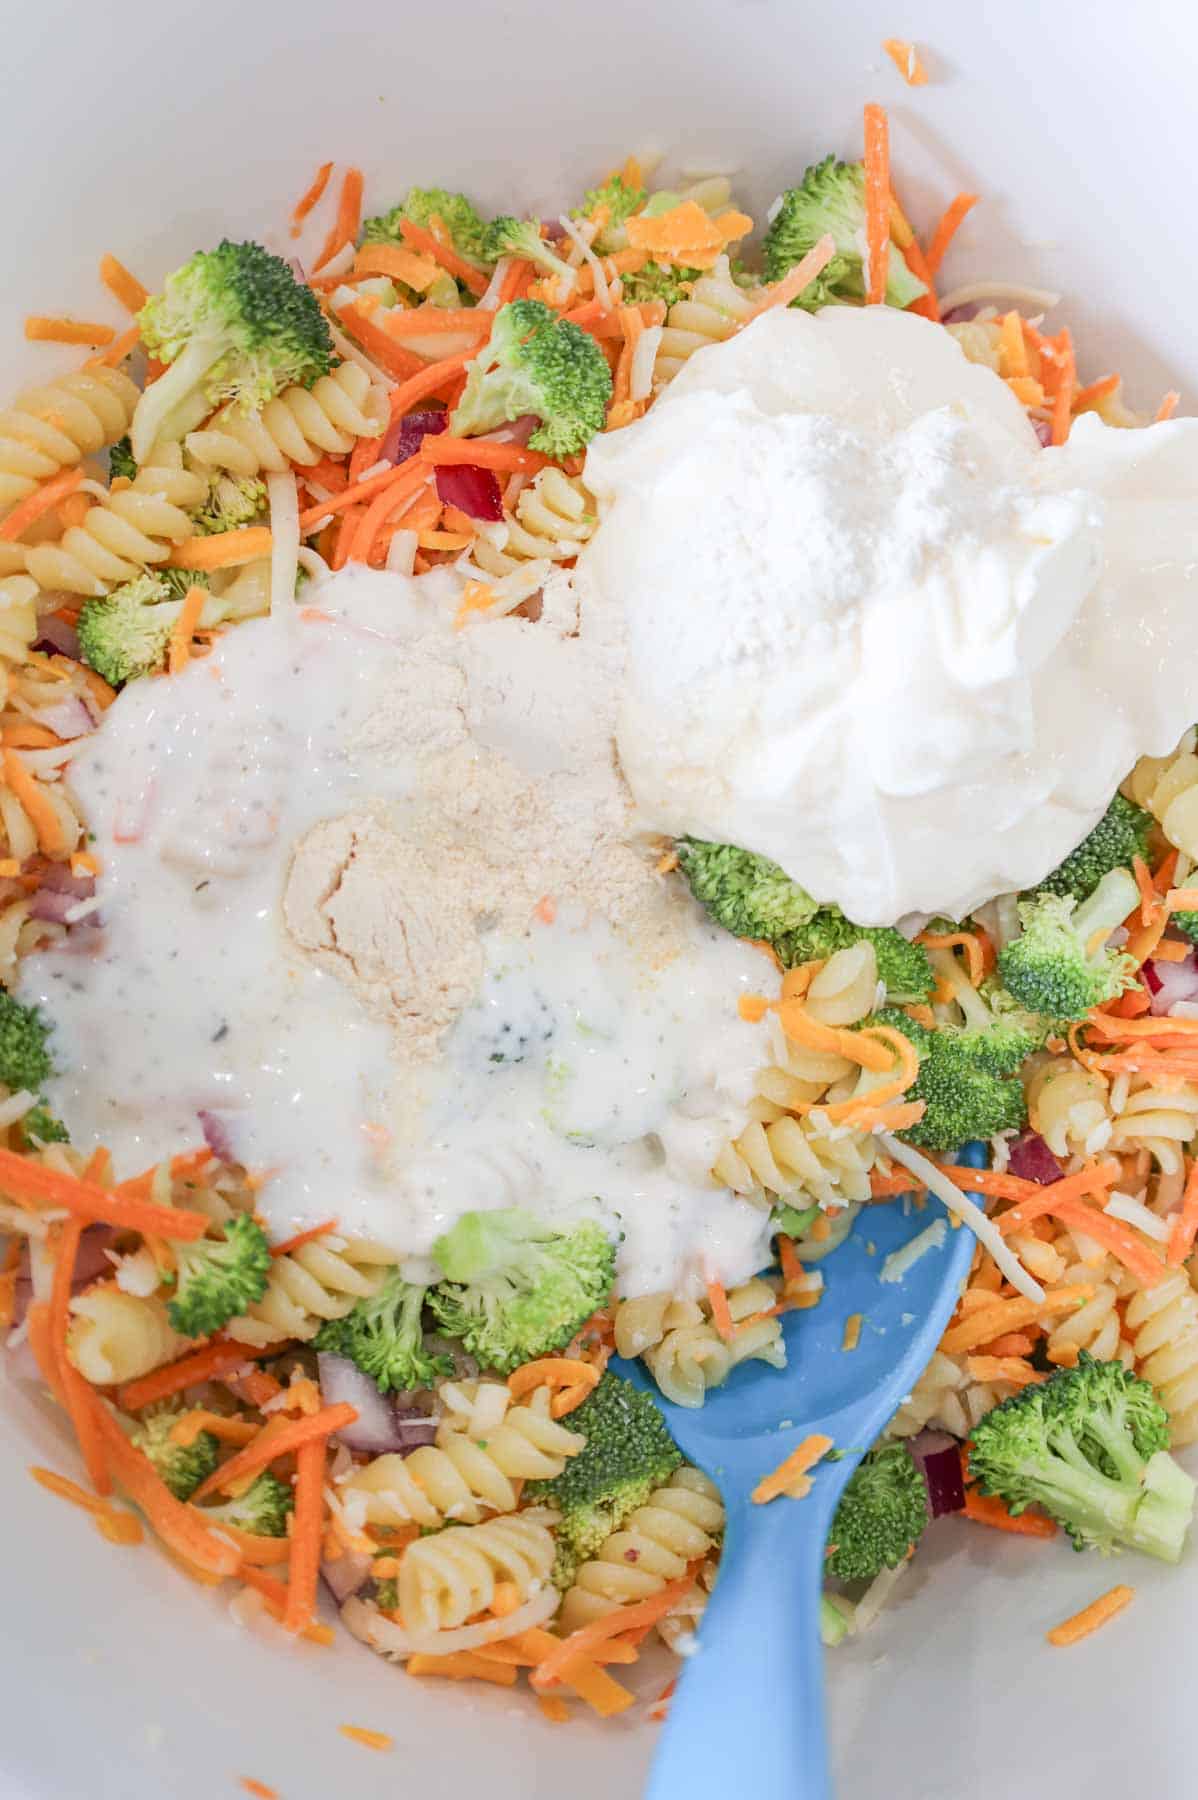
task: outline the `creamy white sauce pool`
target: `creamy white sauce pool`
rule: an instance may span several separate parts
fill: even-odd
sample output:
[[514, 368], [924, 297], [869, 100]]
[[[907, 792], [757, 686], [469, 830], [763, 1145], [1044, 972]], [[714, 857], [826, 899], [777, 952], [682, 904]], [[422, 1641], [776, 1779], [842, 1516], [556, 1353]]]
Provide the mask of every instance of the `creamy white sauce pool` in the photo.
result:
[[[406, 962], [458, 967], [457, 881], [416, 833], [429, 781], [455, 758], [481, 762], [485, 742], [513, 769], [549, 783], [589, 746], [581, 734], [605, 700], [589, 672], [603, 665], [583, 644], [507, 619], [454, 635], [449, 586], [353, 572], [305, 592], [305, 605], [240, 627], [180, 676], [132, 684], [76, 761], [71, 775], [101, 858], [101, 931], [24, 964], [20, 991], [53, 1018], [60, 1073], [50, 1095], [81, 1149], [107, 1143], [122, 1175], [201, 1141], [200, 1113], [213, 1115], [237, 1158], [267, 1178], [260, 1205], [278, 1236], [335, 1215], [346, 1234], [370, 1236], [416, 1258], [465, 1209], [523, 1204], [548, 1217], [598, 1216], [624, 1235], [619, 1259], [625, 1292], [746, 1275], [766, 1260], [766, 1215], [710, 1184], [705, 1174], [724, 1134], [737, 1129], [766, 1049], [763, 1031], [738, 1019], [737, 996], [769, 979], [760, 954], [712, 929], [680, 891], [671, 903], [679, 949], [654, 954], [575, 901], [547, 923], [529, 904], [519, 929], [481, 929], [466, 991], [452, 990], [441, 1056], [402, 1054], [404, 1007], [423, 1005]], [[295, 889], [295, 850], [314, 826], [350, 817], [386, 854], [345, 864], [308, 905], [354, 901], [353, 917], [339, 919], [349, 981], [302, 950], [282, 918]], [[395, 914], [419, 863], [434, 904]], [[416, 643], [441, 674], [417, 693], [410, 678]], [[568, 709], [540, 717], [543, 692], [566, 693]]]

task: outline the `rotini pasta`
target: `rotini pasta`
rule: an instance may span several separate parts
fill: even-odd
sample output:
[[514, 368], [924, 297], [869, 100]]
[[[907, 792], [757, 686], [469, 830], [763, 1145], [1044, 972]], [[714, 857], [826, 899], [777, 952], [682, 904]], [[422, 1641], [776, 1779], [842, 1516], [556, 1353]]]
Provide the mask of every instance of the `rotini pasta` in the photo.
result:
[[1111, 1105], [1114, 1116], [1108, 1141], [1109, 1147], [1118, 1153], [1147, 1148], [1159, 1169], [1168, 1174], [1178, 1174], [1183, 1166], [1182, 1147], [1190, 1142], [1198, 1132], [1198, 1086], [1188, 1081], [1164, 1083], [1137, 1077], [1128, 1082], [1125, 1077], [1111, 1089]]
[[741, 288], [732, 278], [727, 256], [720, 256], [711, 271], [695, 280], [690, 296], [676, 301], [669, 309], [654, 368], [654, 386], [662, 386], [673, 378], [696, 351], [729, 338], [750, 315], [757, 297], [753, 288]]
[[121, 438], [127, 431], [140, 393], [134, 382], [120, 370], [98, 366], [69, 373], [50, 383], [26, 389], [8, 409], [0, 411], [0, 509], [6, 510], [34, 491], [40, 483]]
[[481, 533], [472, 553], [477, 564], [486, 574], [502, 577], [511, 573], [529, 560], [547, 558], [555, 563], [573, 558], [593, 533], [597, 522], [596, 503], [578, 477], [570, 477], [554, 467], [542, 470], [518, 496], [514, 515], [507, 512], [503, 526], [489, 528], [496, 532], [495, 539]]
[[514, 1512], [519, 1500], [518, 1482], [528, 1479], [551, 1479], [560, 1474], [567, 1460], [584, 1448], [585, 1438], [549, 1417], [548, 1390], [542, 1390], [525, 1405], [508, 1407], [482, 1437], [465, 1430], [466, 1421], [445, 1421], [438, 1429], [435, 1446], [423, 1446], [406, 1455], [387, 1453], [354, 1470], [340, 1486], [341, 1500], [351, 1524], [438, 1526], [447, 1521], [474, 1525], [488, 1515]]
[[403, 1554], [398, 1575], [398, 1608], [408, 1632], [428, 1633], [455, 1628], [491, 1605], [497, 1580], [513, 1583], [521, 1603], [549, 1580], [555, 1555], [554, 1537], [545, 1525], [518, 1514], [471, 1525], [450, 1527], [410, 1544]]
[[93, 1288], [71, 1301], [71, 1320], [67, 1337], [68, 1354], [72, 1363], [87, 1380], [100, 1387], [134, 1380], [176, 1357], [190, 1342], [171, 1328], [163, 1300], [155, 1297], [145, 1298], [125, 1293], [115, 1285], [106, 1283]]
[[59, 542], [31, 546], [25, 559], [28, 572], [42, 587], [87, 596], [101, 595], [152, 566], [166, 561], [172, 548], [194, 534], [195, 526], [189, 510], [203, 503], [209, 488], [204, 477], [184, 469], [178, 446], [155, 448], [153, 463], [140, 468], [131, 485], [114, 489], [88, 511], [81, 525], [69, 527]]
[[309, 390], [295, 385], [257, 412], [246, 412], [235, 406], [224, 407], [203, 429], [189, 433], [184, 442], [189, 457], [198, 468], [225, 470], [244, 479], [263, 473], [284, 473], [292, 464], [307, 468], [327, 456], [348, 454], [357, 438], [382, 437], [389, 418], [387, 391], [354, 362], [344, 361], [329, 375], [320, 377]]
[[1014, 1390], [1010, 1385], [981, 1382], [970, 1378], [964, 1360], [937, 1350], [910, 1394], [905, 1398], [887, 1427], [887, 1435], [911, 1438], [926, 1428], [944, 1430], [964, 1441], [980, 1418]]
[[1198, 860], [1198, 756], [1195, 752], [1196, 731], [1192, 727], [1184, 735], [1176, 751], [1170, 756], [1162, 758], [1142, 757], [1122, 787], [1126, 796], [1153, 814], [1169, 842], [1192, 859]]
[[1119, 1286], [1127, 1299], [1123, 1322], [1134, 1356], [1136, 1372], [1154, 1385], [1170, 1418], [1172, 1442], [1175, 1447], [1198, 1441], [1198, 1299], [1184, 1269], [1171, 1270], [1152, 1290], [1139, 1289], [1131, 1276], [1125, 1274]]
[[737, 1365], [749, 1360], [762, 1360], [777, 1368], [786, 1367], [786, 1350], [779, 1318], [771, 1313], [777, 1298], [772, 1285], [758, 1277], [728, 1292], [728, 1306], [736, 1328], [730, 1341], [722, 1338], [711, 1321], [710, 1308], [696, 1301], [678, 1300], [665, 1293], [618, 1303], [616, 1314], [616, 1340], [622, 1354], [642, 1354], [661, 1392], [677, 1404], [694, 1407], [702, 1405], [708, 1389], [721, 1385]]
[[623, 1523], [623, 1527], [606, 1538], [593, 1558], [581, 1564], [563, 1600], [557, 1628], [566, 1634], [621, 1606], [644, 1598], [685, 1574], [688, 1566], [713, 1550], [726, 1516], [717, 1487], [698, 1469], [684, 1465]]
[[1043, 1061], [1026, 1084], [1030, 1122], [1056, 1156], [1084, 1155], [1102, 1148], [1110, 1136], [1110, 1112], [1107, 1096], [1107, 1084], [1097, 1072], [1087, 1070], [1070, 1057], [1057, 1056]]
[[366, 1241], [347, 1241], [325, 1236], [273, 1260], [265, 1294], [242, 1315], [228, 1321], [227, 1335], [258, 1348], [288, 1339], [311, 1340], [325, 1321], [345, 1316], [359, 1300], [377, 1293], [395, 1259], [393, 1252]]

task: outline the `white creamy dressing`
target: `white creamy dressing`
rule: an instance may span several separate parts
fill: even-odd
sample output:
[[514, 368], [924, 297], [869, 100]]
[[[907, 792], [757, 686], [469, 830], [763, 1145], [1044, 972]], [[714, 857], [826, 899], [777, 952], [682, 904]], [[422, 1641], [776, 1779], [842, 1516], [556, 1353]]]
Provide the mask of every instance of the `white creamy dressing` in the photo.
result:
[[603, 524], [581, 562], [588, 609], [626, 642], [626, 673], [617, 736], [622, 766], [648, 827], [738, 843], [773, 858], [821, 901], [834, 901], [861, 924], [892, 924], [909, 913], [962, 915], [995, 895], [1032, 885], [1089, 831], [1138, 754], [1166, 754], [1198, 711], [1198, 419], [1121, 432], [1083, 415], [1063, 448], [1042, 450], [1020, 404], [995, 373], [968, 363], [950, 335], [928, 321], [884, 307], [834, 307], [816, 315], [774, 309], [728, 343], [695, 354], [641, 423], [592, 440], [585, 478], [604, 504]]
[[[533, 778], [549, 792], [590, 754], [597, 719], [603, 753], [595, 814], [624, 805], [605, 730], [606, 668], [599, 650], [512, 618], [453, 633], [455, 583], [349, 571], [305, 592], [302, 605], [241, 626], [179, 676], [131, 684], [73, 766], [72, 779], [100, 856], [101, 931], [25, 962], [20, 993], [45, 1005], [61, 1069], [50, 1095], [81, 1149], [107, 1143], [122, 1175], [200, 1142], [199, 1113], [212, 1115], [237, 1159], [268, 1176], [259, 1205], [278, 1236], [325, 1219], [418, 1257], [463, 1210], [523, 1204], [546, 1216], [597, 1216], [622, 1233], [621, 1286], [627, 1292], [745, 1276], [767, 1259], [766, 1214], [712, 1185], [706, 1174], [724, 1136], [740, 1127], [766, 1037], [737, 1017], [737, 996], [769, 978], [759, 953], [713, 929], [675, 883], [649, 885], [674, 934], [645, 947], [575, 901], [546, 923], [533, 908], [539, 874], [499, 869], [477, 891], [487, 916], [462, 915], [462, 836], [492, 790], [472, 785], [481, 767], [493, 783]], [[585, 817], [579, 849], [616, 915], [644, 874]], [[450, 1023], [435, 1041], [411, 1028], [425, 966], [459, 971], [436, 998]], [[351, 819], [343, 863], [303, 862], [303, 849]], [[562, 787], [558, 815], [568, 838], [573, 786]], [[405, 905], [409, 878], [424, 908]], [[446, 818], [444, 843], [428, 834]]]

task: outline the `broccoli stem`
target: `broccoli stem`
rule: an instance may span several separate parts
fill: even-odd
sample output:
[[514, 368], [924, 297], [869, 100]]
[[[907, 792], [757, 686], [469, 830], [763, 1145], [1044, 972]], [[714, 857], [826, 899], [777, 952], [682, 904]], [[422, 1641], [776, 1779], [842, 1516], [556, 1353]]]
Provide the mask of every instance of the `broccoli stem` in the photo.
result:
[[1139, 891], [1134, 878], [1127, 869], [1117, 868], [1106, 873], [1090, 896], [1077, 907], [1071, 923], [1085, 945], [1101, 929], [1106, 937], [1119, 926], [1136, 905]]
[[130, 443], [133, 456], [139, 465], [144, 463], [149, 452], [162, 433], [170, 415], [202, 381], [209, 370], [222, 356], [226, 347], [219, 339], [194, 338], [162, 375], [145, 390], [137, 406], [130, 430]]

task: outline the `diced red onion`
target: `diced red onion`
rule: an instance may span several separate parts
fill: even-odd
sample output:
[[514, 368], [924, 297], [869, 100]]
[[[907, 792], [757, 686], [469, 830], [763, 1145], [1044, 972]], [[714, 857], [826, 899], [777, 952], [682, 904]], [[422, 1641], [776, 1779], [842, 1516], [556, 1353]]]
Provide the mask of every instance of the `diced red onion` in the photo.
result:
[[932, 1519], [963, 1510], [965, 1503], [964, 1483], [959, 1446], [947, 1433], [924, 1431], [910, 1442], [909, 1448], [923, 1472], [928, 1491], [929, 1508]]
[[373, 1559], [364, 1553], [350, 1551], [337, 1558], [322, 1561], [320, 1571], [322, 1577], [339, 1606], [363, 1587], [369, 1578]]
[[[116, 1235], [107, 1225], [87, 1226], [81, 1234], [77, 1250], [71, 1289], [72, 1293], [78, 1293], [101, 1277], [111, 1275], [112, 1264], [105, 1252], [113, 1245]], [[14, 1288], [12, 1326], [17, 1327], [22, 1324], [33, 1296], [28, 1247], [26, 1243], [23, 1247]]]
[[547, 240], [557, 242], [565, 238], [567, 234], [558, 217], [552, 218], [542, 218], [540, 222], [543, 237]]
[[1034, 1131], [1028, 1131], [1010, 1143], [1008, 1171], [1016, 1177], [1043, 1185], [1051, 1184], [1063, 1178], [1064, 1170], [1042, 1137]]
[[50, 862], [40, 873], [40, 889], [68, 895], [76, 901], [93, 897], [95, 890], [95, 878], [90, 875], [77, 876], [72, 873], [69, 864], [64, 862]]
[[52, 705], [41, 708], [33, 715], [36, 721], [64, 740], [71, 740], [88, 734], [94, 729], [92, 715], [80, 696], [73, 695]]
[[69, 924], [68, 914], [83, 902], [70, 894], [41, 888], [34, 893], [28, 904], [29, 916], [43, 921], [61, 924]]
[[38, 621], [38, 638], [35, 648], [39, 650], [48, 649], [62, 654], [74, 660], [80, 660], [81, 652], [76, 630], [70, 623], [51, 614], [45, 614]]
[[494, 471], [472, 465], [455, 465], [438, 466], [436, 470], [437, 495], [444, 504], [455, 506], [472, 518], [490, 522], [502, 521], [503, 515], [502, 493]]
[[358, 1418], [336, 1435], [349, 1449], [371, 1454], [402, 1450], [404, 1446], [392, 1404], [379, 1390], [372, 1379], [363, 1373], [349, 1359], [322, 1351], [318, 1356], [319, 1379], [323, 1399], [331, 1405], [347, 1402], [357, 1409]]
[[431, 410], [410, 413], [392, 424], [384, 438], [380, 450], [380, 459], [387, 460], [397, 466], [417, 454], [426, 435], [435, 435], [444, 432], [448, 425], [448, 413], [443, 410]]
[[197, 1110], [197, 1118], [206, 1143], [216, 1156], [228, 1163], [239, 1161], [234, 1142], [234, 1126], [231, 1114], [209, 1109]]
[[1144, 966], [1144, 975], [1151, 992], [1150, 1013], [1157, 1017], [1167, 1015], [1180, 1003], [1192, 1003], [1198, 1000], [1198, 965], [1191, 951], [1182, 962], [1154, 960]]
[[951, 309], [942, 316], [942, 324], [947, 325], [958, 324], [972, 321], [977, 315], [980, 309], [980, 303], [965, 303]]
[[1050, 420], [1036, 419], [1031, 421], [1041, 447], [1050, 447], [1052, 442], [1052, 426]]
[[491, 432], [480, 435], [480, 441], [499, 442], [524, 447], [541, 422], [539, 416], [534, 414], [525, 414], [506, 422]]

